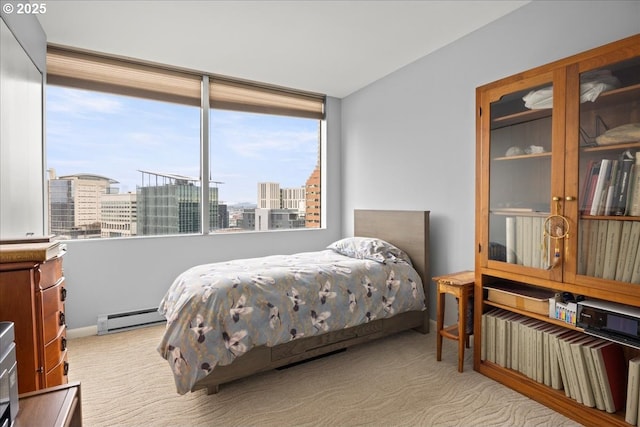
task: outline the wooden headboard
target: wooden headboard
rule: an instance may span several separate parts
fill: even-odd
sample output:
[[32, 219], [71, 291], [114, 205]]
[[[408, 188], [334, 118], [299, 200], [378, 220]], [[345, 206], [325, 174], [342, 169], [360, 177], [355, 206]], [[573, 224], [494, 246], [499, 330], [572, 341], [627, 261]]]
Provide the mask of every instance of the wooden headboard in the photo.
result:
[[386, 241], [405, 251], [410, 257], [415, 268], [422, 278], [425, 295], [427, 295], [431, 281], [429, 266], [429, 211], [405, 210], [354, 210], [354, 236], [365, 237], [375, 237]]

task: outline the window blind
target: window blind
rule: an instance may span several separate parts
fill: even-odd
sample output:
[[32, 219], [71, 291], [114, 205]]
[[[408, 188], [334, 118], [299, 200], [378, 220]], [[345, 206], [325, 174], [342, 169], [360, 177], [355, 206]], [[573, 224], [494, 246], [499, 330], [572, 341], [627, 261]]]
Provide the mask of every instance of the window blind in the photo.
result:
[[[185, 72], [162, 67], [54, 46], [49, 46], [47, 52], [47, 81], [51, 84], [158, 100], [200, 106], [202, 74]], [[210, 76], [209, 81], [210, 107], [231, 110], [317, 119], [324, 119], [325, 95], [311, 93], [220, 76]]]
[[196, 106], [200, 106], [201, 92], [201, 76], [119, 59], [49, 46], [47, 50], [47, 83], [77, 88], [178, 103]]
[[324, 119], [324, 109], [325, 97], [321, 95], [247, 82], [212, 76], [210, 80], [210, 107], [214, 108], [250, 112], [318, 119]]

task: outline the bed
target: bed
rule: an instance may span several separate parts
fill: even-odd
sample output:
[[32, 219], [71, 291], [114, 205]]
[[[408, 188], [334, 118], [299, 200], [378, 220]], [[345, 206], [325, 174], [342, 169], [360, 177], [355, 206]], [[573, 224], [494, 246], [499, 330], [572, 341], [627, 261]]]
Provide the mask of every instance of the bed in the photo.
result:
[[209, 394], [218, 393], [220, 385], [247, 376], [327, 354], [391, 334], [410, 329], [427, 334], [430, 326], [426, 300], [429, 283], [429, 211], [354, 210], [354, 237], [342, 239], [322, 250], [289, 255], [278, 255], [195, 266], [179, 274], [160, 303], [159, 310], [167, 319], [167, 326], [157, 350], [168, 362], [173, 373], [178, 393], [183, 394], [205, 388]]

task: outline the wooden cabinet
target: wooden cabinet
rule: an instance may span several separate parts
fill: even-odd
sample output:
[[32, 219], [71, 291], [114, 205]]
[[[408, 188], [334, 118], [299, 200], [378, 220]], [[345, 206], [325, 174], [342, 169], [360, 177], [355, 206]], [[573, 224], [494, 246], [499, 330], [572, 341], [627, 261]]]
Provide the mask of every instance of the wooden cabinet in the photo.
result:
[[19, 394], [67, 383], [68, 368], [66, 344], [66, 328], [64, 306], [66, 295], [65, 281], [62, 266], [63, 258], [61, 256], [42, 262], [0, 263], [0, 320], [14, 322], [18, 372]]
[[[477, 113], [476, 130], [477, 145], [476, 176], [476, 227], [474, 365], [476, 370], [521, 392], [586, 425], [626, 425], [623, 413], [612, 414], [586, 406], [518, 372], [483, 359], [482, 314], [497, 305], [487, 300], [486, 286], [497, 283], [508, 286], [530, 285], [554, 293], [569, 293], [589, 299], [599, 299], [640, 307], [640, 243], [633, 238], [634, 229], [640, 231], [640, 212], [632, 206], [622, 188], [632, 191], [635, 186], [618, 184], [625, 167], [629, 172], [627, 179], [640, 176], [640, 165], [631, 167], [640, 153], [640, 34], [479, 87], [476, 92]], [[570, 329], [581, 330], [564, 322], [517, 308], [506, 307], [511, 311]], [[610, 171], [608, 183], [601, 185], [607, 196], [596, 193], [599, 171], [605, 163]], [[627, 359], [638, 353], [627, 351]], [[640, 195], [634, 201], [640, 204]]]

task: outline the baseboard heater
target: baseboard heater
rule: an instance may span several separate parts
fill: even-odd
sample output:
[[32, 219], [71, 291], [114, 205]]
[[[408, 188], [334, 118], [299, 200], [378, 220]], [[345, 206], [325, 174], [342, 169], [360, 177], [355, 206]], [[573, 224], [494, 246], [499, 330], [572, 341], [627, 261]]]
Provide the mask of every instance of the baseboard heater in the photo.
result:
[[158, 324], [167, 321], [158, 311], [157, 308], [150, 308], [139, 310], [98, 316], [97, 327], [97, 334], [100, 335], [134, 329]]

